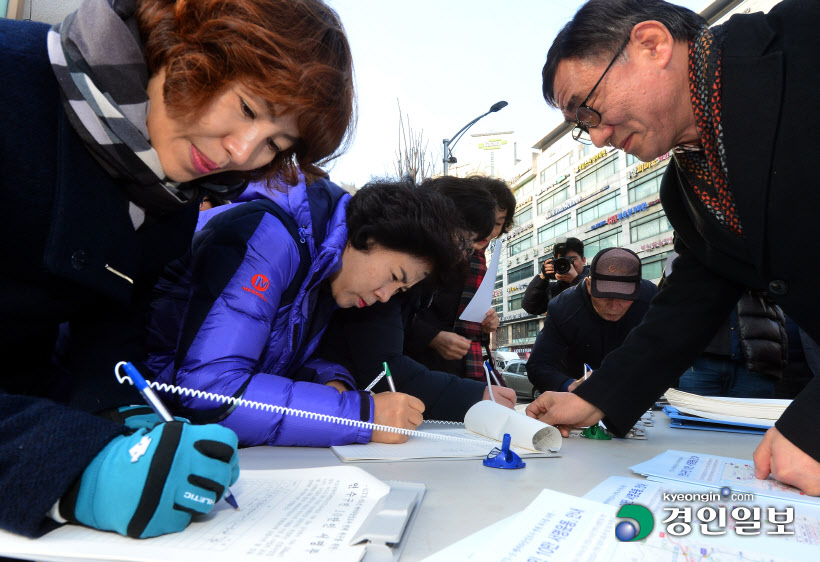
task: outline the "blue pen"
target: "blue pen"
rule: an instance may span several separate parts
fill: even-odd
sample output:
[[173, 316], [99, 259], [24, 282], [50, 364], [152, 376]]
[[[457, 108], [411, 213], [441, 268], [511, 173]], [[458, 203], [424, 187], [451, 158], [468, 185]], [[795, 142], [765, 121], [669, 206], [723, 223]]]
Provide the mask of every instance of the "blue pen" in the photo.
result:
[[[139, 372], [130, 362], [126, 362], [123, 366], [124, 370], [147, 403], [162, 420], [166, 422], [173, 422], [174, 418], [164, 405], [160, 399]], [[225, 501], [235, 509], [239, 509], [238, 503], [228, 487], [224, 497]]]
[[488, 373], [491, 375], [496, 384], [496, 385], [501, 386], [501, 384], [498, 379], [492, 366], [489, 362], [490, 361], [485, 360], [484, 363]]
[[587, 380], [588, 376], [588, 374], [592, 372], [592, 371], [591, 367], [587, 364], [585, 362], [584, 367], [584, 380]]

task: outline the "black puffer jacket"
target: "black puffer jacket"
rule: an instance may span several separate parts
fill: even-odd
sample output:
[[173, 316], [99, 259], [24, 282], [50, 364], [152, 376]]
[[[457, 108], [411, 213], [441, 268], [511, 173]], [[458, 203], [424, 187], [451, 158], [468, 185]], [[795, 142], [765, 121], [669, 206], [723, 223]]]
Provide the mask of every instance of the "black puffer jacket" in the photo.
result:
[[761, 374], [780, 377], [787, 364], [788, 356], [788, 340], [785, 327], [785, 317], [783, 311], [773, 303], [765, 292], [747, 290], [740, 299], [724, 325], [720, 328], [704, 351], [708, 355], [730, 357], [735, 360], [743, 359], [749, 371]]
[[788, 341], [785, 325], [785, 316], [780, 307], [773, 303], [765, 293], [749, 290], [741, 297], [736, 308], [738, 323], [739, 339], [748, 370], [752, 372], [776, 376], [780, 377], [787, 365], [788, 357]]

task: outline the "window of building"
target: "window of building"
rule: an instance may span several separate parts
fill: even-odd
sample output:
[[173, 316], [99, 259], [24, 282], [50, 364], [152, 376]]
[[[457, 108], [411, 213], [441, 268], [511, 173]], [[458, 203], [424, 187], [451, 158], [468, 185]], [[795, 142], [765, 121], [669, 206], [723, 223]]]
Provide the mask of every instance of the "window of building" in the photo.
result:
[[570, 215], [549, 223], [538, 229], [538, 244], [540, 244], [553, 240], [557, 237], [569, 231], [570, 227]]
[[507, 311], [512, 311], [521, 309], [521, 304], [524, 296], [523, 292], [517, 295], [510, 296], [507, 302], [508, 302]]
[[529, 321], [511, 324], [512, 334], [512, 340], [531, 338], [537, 337], [538, 333], [538, 319]]
[[508, 336], [509, 332], [508, 327], [504, 325], [498, 327], [496, 334], [496, 343], [497, 347], [500, 347], [508, 345], [509, 340]]
[[514, 225], [518, 226], [522, 225], [532, 220], [532, 205], [529, 205], [524, 209], [516, 213], [514, 219]]
[[512, 284], [522, 280], [528, 280], [532, 278], [534, 274], [533, 269], [533, 261], [529, 261], [522, 265], [512, 268], [508, 272], [508, 284]]
[[543, 169], [540, 173], [540, 179], [542, 185], [553, 179], [572, 164], [573, 160], [573, 153], [570, 152]]
[[496, 278], [494, 289], [498, 289], [503, 287], [503, 273], [500, 272], [500, 269], [499, 273]]
[[509, 255], [512, 256], [529, 249], [532, 247], [533, 237], [531, 233], [527, 235], [517, 239], [509, 245]]
[[675, 252], [669, 251], [664, 253], [650, 256], [641, 260], [642, 264], [642, 278], [655, 282], [660, 279], [666, 266], [666, 262], [669, 256]]
[[597, 235], [589, 238], [584, 241], [584, 253], [590, 264], [592, 259], [600, 250], [612, 247], [621, 247], [620, 239], [621, 231], [620, 225], [618, 228]]
[[577, 177], [576, 182], [575, 193], [578, 194], [590, 190], [603, 183], [606, 179], [614, 174], [618, 171], [618, 157], [617, 153], [606, 159], [603, 163], [597, 164], [589, 168], [582, 170]]
[[568, 184], [563, 184], [557, 189], [551, 192], [550, 194], [539, 199], [537, 203], [537, 214], [540, 215], [546, 214], [550, 210], [558, 206], [569, 198], [569, 188]]
[[611, 215], [615, 213], [619, 207], [619, 193], [617, 191], [609, 195], [599, 199], [589, 204], [579, 208], [577, 212], [577, 226], [589, 223], [594, 222]]
[[[503, 313], [503, 295], [492, 298], [492, 303], [491, 305], [496, 311], [499, 315]], [[500, 332], [500, 326], [499, 329]]]
[[629, 204], [648, 197], [659, 192], [662, 176], [665, 171], [666, 163], [662, 167], [640, 177], [634, 181], [628, 184], [628, 194]]
[[666, 232], [673, 231], [672, 227], [663, 211], [660, 211], [643, 218], [634, 220], [630, 224], [630, 242], [636, 242]]
[[641, 162], [640, 161], [637, 157], [630, 154], [626, 154], [625, 164], [627, 168], [639, 162]]

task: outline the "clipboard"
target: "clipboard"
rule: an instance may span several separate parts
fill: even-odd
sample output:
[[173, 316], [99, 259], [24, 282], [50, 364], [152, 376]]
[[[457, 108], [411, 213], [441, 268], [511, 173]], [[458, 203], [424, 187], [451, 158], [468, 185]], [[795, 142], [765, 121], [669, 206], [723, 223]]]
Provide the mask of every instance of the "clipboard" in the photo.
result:
[[361, 562], [397, 562], [402, 554], [427, 487], [423, 483], [390, 481], [385, 481], [390, 487], [390, 492], [380, 500], [365, 520], [351, 541], [351, 544], [367, 543], [366, 550]]

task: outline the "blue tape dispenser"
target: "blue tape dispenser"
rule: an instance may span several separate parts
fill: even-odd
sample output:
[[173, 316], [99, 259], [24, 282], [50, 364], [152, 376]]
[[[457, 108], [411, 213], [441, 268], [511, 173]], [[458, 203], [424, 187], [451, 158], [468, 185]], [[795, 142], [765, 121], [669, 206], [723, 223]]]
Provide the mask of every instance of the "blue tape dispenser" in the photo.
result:
[[501, 449], [495, 447], [483, 461], [484, 466], [505, 469], [515, 469], [524, 468], [526, 464], [519, 455], [510, 450], [511, 434], [505, 433], [503, 439]]

